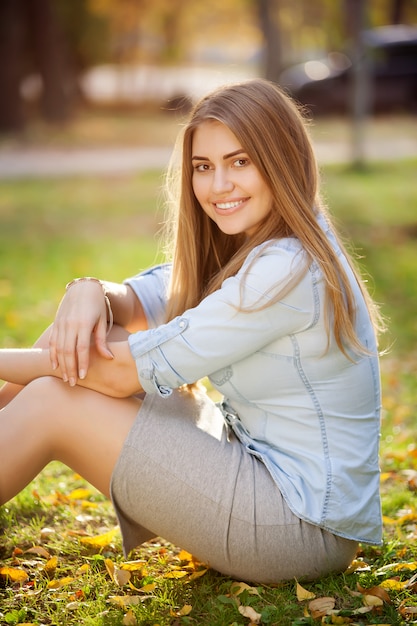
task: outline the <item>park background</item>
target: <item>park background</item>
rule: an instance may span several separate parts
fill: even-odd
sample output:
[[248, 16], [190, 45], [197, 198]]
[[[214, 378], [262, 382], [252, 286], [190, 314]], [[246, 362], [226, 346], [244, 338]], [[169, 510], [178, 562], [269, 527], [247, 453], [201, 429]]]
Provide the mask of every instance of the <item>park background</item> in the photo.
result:
[[[261, 75], [276, 81], [286, 67], [338, 50], [350, 50], [353, 57], [360, 30], [394, 23], [417, 24], [417, 0], [299, 0], [214, 0], [204, 3], [187, 0], [1, 0], [0, 15], [0, 347], [28, 347], [53, 318], [66, 284], [74, 276], [93, 275], [118, 282], [160, 259], [159, 235], [163, 219], [163, 172], [190, 102], [218, 84]], [[294, 581], [275, 588], [238, 587], [159, 538], [135, 552], [130, 565], [123, 560], [112, 508], [84, 480], [58, 464], [52, 464], [25, 491], [0, 511], [0, 624], [204, 624], [216, 626], [255, 623], [298, 626], [317, 623], [416, 624], [417, 516], [416, 380], [417, 290], [417, 135], [415, 111], [378, 112], [348, 109], [344, 115], [311, 116], [311, 132], [322, 173], [325, 197], [345, 237], [351, 241], [372, 292], [388, 322], [388, 331], [382, 342], [387, 352], [382, 358], [383, 405], [381, 451], [384, 547], [362, 549], [352, 572], [307, 585], [309, 594], [334, 600], [317, 611]]]

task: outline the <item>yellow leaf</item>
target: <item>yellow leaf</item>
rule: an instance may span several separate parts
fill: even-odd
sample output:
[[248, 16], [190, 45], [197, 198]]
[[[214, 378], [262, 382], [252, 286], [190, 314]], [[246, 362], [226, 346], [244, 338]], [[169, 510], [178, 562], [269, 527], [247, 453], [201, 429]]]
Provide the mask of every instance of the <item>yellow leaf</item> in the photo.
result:
[[115, 566], [111, 559], [106, 558], [104, 562], [105, 562], [105, 566], [108, 573], [113, 582], [114, 582], [114, 570]]
[[129, 596], [111, 596], [108, 598], [108, 602], [116, 605], [122, 608], [131, 605], [137, 605], [141, 603], [143, 597], [137, 596]]
[[382, 519], [383, 523], [386, 525], [390, 525], [397, 524], [398, 520], [395, 519], [384, 515], [383, 514]]
[[122, 622], [123, 626], [137, 626], [137, 621], [135, 616], [132, 610], [130, 608], [129, 610], [124, 616]]
[[48, 574], [48, 576], [52, 576], [54, 574], [58, 564], [58, 557], [54, 556], [47, 561], [43, 569], [44, 572]]
[[399, 591], [403, 590], [406, 586], [406, 581], [401, 581], [394, 579], [388, 579], [380, 583], [380, 587], [391, 590], [395, 591]]
[[179, 560], [189, 562], [194, 560], [192, 554], [182, 549], [178, 555]]
[[74, 500], [82, 500], [88, 498], [91, 494], [92, 493], [90, 489], [84, 488], [79, 488], [74, 490], [68, 495], [69, 499]]
[[146, 564], [146, 561], [142, 560], [136, 560], [134, 561], [129, 561], [125, 562], [120, 565], [120, 569], [127, 570], [133, 572], [141, 572]]
[[116, 527], [110, 531], [100, 535], [93, 537], [84, 537], [80, 539], [80, 542], [86, 545], [93, 547], [105, 547], [112, 543], [112, 542], [120, 530]]
[[47, 586], [48, 589], [58, 589], [69, 584], [75, 580], [75, 578], [71, 577], [67, 576], [69, 577], [64, 577], [60, 579], [50, 581]]
[[314, 593], [309, 591], [304, 588], [296, 581], [296, 593], [298, 601], [311, 600], [315, 598], [316, 597]]
[[239, 613], [243, 616], [249, 618], [253, 624], [260, 624], [261, 618], [261, 614], [257, 613], [252, 607], [248, 606], [239, 606], [238, 609]]
[[165, 578], [171, 579], [170, 578], [174, 579], [178, 579], [183, 577], [187, 575], [189, 573], [183, 570], [175, 570], [170, 572], [169, 572], [164, 575], [164, 579]]
[[25, 582], [29, 577], [27, 573], [23, 569], [4, 566], [0, 568], [0, 576], [1, 576], [14, 582]]
[[207, 569], [204, 569], [193, 572], [192, 575], [191, 573], [189, 580], [192, 581], [202, 576], [207, 573], [208, 570]]
[[87, 563], [85, 564], [84, 564], [77, 569], [77, 574], [80, 575], [81, 575], [88, 572], [91, 569], [89, 564]]
[[259, 592], [257, 588], [256, 587], [252, 587], [247, 584], [243, 582], [238, 582], [240, 583], [233, 583], [231, 586], [231, 594], [236, 597], [240, 595], [243, 591], [247, 591], [249, 594], [254, 595], [258, 595], [259, 597]]
[[173, 617], [181, 617], [186, 616], [190, 614], [192, 610], [192, 606], [190, 605], [184, 605], [179, 611], [175, 610], [171, 608], [170, 609], [170, 615]]
[[156, 583], [150, 583], [146, 585], [142, 586], [137, 590], [143, 593], [149, 593], [155, 590], [156, 586]]

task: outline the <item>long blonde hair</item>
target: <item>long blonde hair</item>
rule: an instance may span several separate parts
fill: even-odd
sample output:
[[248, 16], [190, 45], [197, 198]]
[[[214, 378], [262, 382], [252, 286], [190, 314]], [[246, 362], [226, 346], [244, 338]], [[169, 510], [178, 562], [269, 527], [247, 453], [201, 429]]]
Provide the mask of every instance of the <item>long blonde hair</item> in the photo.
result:
[[[256, 246], [268, 241], [290, 236], [298, 238], [310, 261], [315, 260], [321, 268], [326, 284], [326, 316], [329, 333], [331, 320], [335, 339], [340, 349], [346, 354], [346, 345], [362, 352], [355, 330], [355, 301], [348, 277], [317, 219], [318, 212], [323, 213], [330, 224], [330, 218], [320, 197], [318, 169], [303, 115], [294, 102], [277, 86], [263, 79], [255, 79], [240, 83], [221, 87], [205, 97], [196, 104], [178, 140], [179, 162], [172, 161], [167, 174], [168, 197], [171, 213], [168, 225], [167, 249], [173, 264], [167, 315], [170, 319], [197, 305], [205, 296], [219, 288], [225, 279], [236, 274], [251, 250]], [[247, 239], [244, 234], [225, 235], [201, 208], [193, 192], [192, 145], [194, 131], [201, 124], [209, 120], [221, 122], [232, 131], [270, 188], [273, 198], [273, 208], [252, 237]], [[379, 313], [342, 243], [337, 241], [346, 255], [363, 293], [376, 330], [383, 327]], [[297, 274], [296, 281], [300, 280], [306, 269], [306, 265]], [[284, 294], [280, 290], [271, 301], [275, 301]]]

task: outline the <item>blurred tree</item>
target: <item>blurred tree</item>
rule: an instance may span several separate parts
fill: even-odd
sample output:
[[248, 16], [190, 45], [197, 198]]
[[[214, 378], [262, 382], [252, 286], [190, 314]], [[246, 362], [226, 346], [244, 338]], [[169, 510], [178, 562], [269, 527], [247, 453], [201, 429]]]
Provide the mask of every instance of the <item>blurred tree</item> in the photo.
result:
[[27, 33], [29, 45], [33, 52], [34, 65], [42, 78], [41, 101], [41, 112], [44, 119], [51, 122], [60, 122], [68, 119], [71, 103], [71, 81], [70, 71], [66, 55], [66, 45], [60, 23], [58, 19], [54, 5], [48, 0], [26, 0], [24, 3], [25, 13], [24, 17], [27, 25]]
[[365, 157], [364, 150], [365, 128], [366, 119], [369, 113], [370, 98], [369, 100], [370, 81], [362, 34], [366, 24], [366, 6], [367, 0], [344, 0], [346, 30], [349, 54], [352, 64], [351, 96], [350, 111], [352, 123], [352, 160], [354, 167], [360, 168], [364, 167]]
[[20, 0], [1, 0], [0, 5], [0, 90], [2, 95], [0, 99], [0, 132], [21, 130], [24, 124], [24, 118], [20, 95], [20, 82], [22, 74], [21, 64], [23, 41], [24, 37], [21, 20], [22, 5]]
[[278, 82], [283, 68], [282, 51], [282, 40], [280, 20], [280, 4], [279, 0], [255, 0], [257, 4], [258, 10], [260, 27], [263, 34], [264, 41], [263, 64], [262, 73], [264, 77], [272, 81]]

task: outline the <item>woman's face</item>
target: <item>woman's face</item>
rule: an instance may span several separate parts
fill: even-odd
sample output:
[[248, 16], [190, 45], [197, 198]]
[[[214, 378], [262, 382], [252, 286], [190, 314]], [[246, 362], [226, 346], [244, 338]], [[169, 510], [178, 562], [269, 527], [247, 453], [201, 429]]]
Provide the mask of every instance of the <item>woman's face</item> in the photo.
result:
[[262, 220], [270, 213], [272, 205], [272, 195], [269, 188], [231, 130], [222, 123], [215, 121], [205, 121], [194, 132], [192, 144], [192, 160], [193, 172], [192, 183], [195, 196], [205, 213], [216, 223], [220, 230], [226, 234], [236, 234], [245, 233], [248, 237], [254, 234]]

